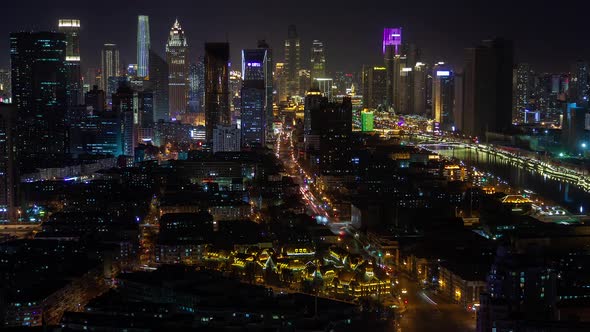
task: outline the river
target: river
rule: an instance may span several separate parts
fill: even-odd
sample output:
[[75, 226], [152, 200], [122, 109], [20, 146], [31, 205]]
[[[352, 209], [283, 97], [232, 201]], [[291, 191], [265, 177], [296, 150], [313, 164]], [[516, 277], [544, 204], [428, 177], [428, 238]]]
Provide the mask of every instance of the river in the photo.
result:
[[493, 174], [508, 182], [510, 186], [523, 189], [528, 189], [566, 208], [574, 214], [587, 213], [588, 208], [590, 208], [590, 193], [574, 185], [561, 180], [553, 179], [530, 170], [525, 169], [506, 158], [489, 154], [489, 153], [462, 147], [437, 149], [436, 152], [445, 157], [453, 157], [462, 161], [466, 164]]

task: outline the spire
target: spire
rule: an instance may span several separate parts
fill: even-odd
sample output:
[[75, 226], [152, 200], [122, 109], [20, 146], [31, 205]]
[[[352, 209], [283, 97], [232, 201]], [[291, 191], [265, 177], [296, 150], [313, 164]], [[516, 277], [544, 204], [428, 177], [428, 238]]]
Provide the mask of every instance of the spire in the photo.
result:
[[176, 16], [175, 21], [173, 27], [173, 29], [177, 29], [180, 30], [181, 28], [180, 24], [177, 17]]

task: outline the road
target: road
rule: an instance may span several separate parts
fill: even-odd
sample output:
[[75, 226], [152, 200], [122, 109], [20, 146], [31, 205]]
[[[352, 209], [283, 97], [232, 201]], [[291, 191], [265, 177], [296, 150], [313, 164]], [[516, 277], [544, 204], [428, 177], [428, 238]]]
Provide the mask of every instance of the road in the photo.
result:
[[455, 332], [473, 332], [476, 328], [475, 312], [468, 312], [456, 304], [451, 304], [436, 296], [424, 291], [418, 286], [416, 282], [401, 274], [399, 277], [400, 289], [406, 288], [408, 294], [402, 294], [402, 298], [407, 301], [406, 310], [399, 318], [399, 332], [420, 332], [424, 331]]

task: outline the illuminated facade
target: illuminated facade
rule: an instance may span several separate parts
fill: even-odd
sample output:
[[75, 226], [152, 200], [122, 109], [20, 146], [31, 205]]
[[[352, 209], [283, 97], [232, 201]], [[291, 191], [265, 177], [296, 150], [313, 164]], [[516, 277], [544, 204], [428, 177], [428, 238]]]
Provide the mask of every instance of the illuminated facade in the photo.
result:
[[383, 54], [385, 54], [388, 46], [393, 46], [394, 51], [394, 55], [399, 54], [399, 48], [402, 43], [402, 27], [396, 28], [385, 28], [383, 34]]
[[150, 40], [150, 36], [149, 17], [144, 15], [139, 15], [138, 18], [137, 41], [137, 66], [138, 64], [137, 76], [141, 78], [149, 77], [149, 62]]
[[116, 92], [116, 86], [114, 87], [108, 82], [111, 81], [116, 80], [120, 73], [119, 50], [116, 44], [104, 44], [101, 54], [101, 89], [105, 91], [105, 95], [107, 100], [107, 107], [110, 107], [112, 96], [112, 94]]
[[368, 66], [363, 66], [362, 79], [363, 108], [375, 109], [381, 105], [385, 105], [387, 94], [387, 74], [386, 67]]
[[170, 31], [166, 48], [167, 61], [169, 69], [169, 111], [172, 118], [181, 118], [186, 112], [188, 105], [189, 81], [189, 66], [188, 62], [189, 52], [188, 46], [184, 32], [178, 20], [176, 20]]
[[251, 49], [242, 51], [242, 80], [243, 80], [241, 92], [241, 144], [244, 146], [264, 146], [266, 135], [266, 122], [267, 118], [265, 106], [266, 99], [265, 78], [265, 69], [266, 49]]
[[361, 113], [361, 131], [366, 132], [372, 132], [374, 129], [374, 111], [364, 110]]
[[265, 90], [265, 100], [266, 126], [266, 136], [271, 138], [273, 131], [270, 125], [273, 121], [274, 117], [273, 112], [274, 87], [273, 70], [274, 68], [272, 51], [269, 46], [264, 39], [258, 42], [258, 48], [265, 50], [264, 70]]
[[317, 78], [322, 78], [326, 77], [326, 61], [325, 50], [323, 42], [318, 40], [314, 40], [312, 44], [311, 55], [311, 79], [313, 80]]
[[295, 24], [288, 27], [288, 38], [286, 39], [284, 44], [285, 48], [285, 55], [284, 68], [286, 79], [285, 96], [291, 96], [300, 95], [300, 89], [299, 72], [301, 68], [300, 61], [301, 58], [300, 53], [300, 40], [297, 33]]
[[68, 80], [67, 93], [67, 105], [72, 106], [82, 104], [82, 81], [80, 61], [81, 61], [80, 55], [79, 36], [81, 26], [80, 24], [80, 20], [74, 19], [60, 19], [58, 22], [58, 26], [59, 32], [64, 33], [66, 37], [66, 63]]
[[231, 124], [231, 117], [229, 103], [229, 70], [228, 65], [230, 52], [228, 43], [206, 43], [205, 46], [205, 110], [207, 141], [211, 141], [213, 137], [213, 130], [219, 125], [223, 125], [227, 126]]
[[17, 138], [16, 142], [19, 162], [26, 163], [26, 158], [41, 161], [63, 155], [65, 151], [66, 132], [65, 127], [65, 111], [67, 103], [67, 73], [65, 61], [66, 51], [66, 44], [65, 35], [61, 33], [45, 32], [22, 32], [10, 34], [13, 103], [17, 109]]
[[432, 91], [433, 118], [435, 122], [439, 123], [441, 128], [449, 131], [454, 124], [453, 117], [454, 85], [454, 78], [453, 73], [448, 66], [441, 62], [435, 65], [432, 74], [433, 75], [432, 82], [433, 82]]
[[14, 125], [16, 109], [11, 105], [4, 105], [0, 103], [0, 223], [11, 222], [16, 221], [15, 205], [16, 199], [16, 181], [17, 179], [15, 170], [14, 147], [13, 136], [14, 138]]
[[385, 104], [388, 106], [394, 106], [395, 75], [395, 60], [397, 55], [399, 55], [402, 39], [401, 34], [402, 28], [385, 28], [383, 34], [383, 48], [384, 62], [386, 70], [386, 97]]

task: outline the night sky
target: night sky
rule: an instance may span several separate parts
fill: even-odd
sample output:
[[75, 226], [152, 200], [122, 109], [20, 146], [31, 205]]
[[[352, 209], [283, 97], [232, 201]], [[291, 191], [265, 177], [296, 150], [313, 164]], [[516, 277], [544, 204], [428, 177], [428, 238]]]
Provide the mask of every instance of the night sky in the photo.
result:
[[384, 27], [403, 27], [403, 40], [418, 45], [423, 51], [425, 61], [443, 60], [457, 65], [462, 62], [463, 48], [477, 45], [481, 39], [497, 36], [513, 39], [516, 47], [516, 62], [530, 62], [539, 71], [566, 71], [576, 59], [590, 59], [590, 28], [588, 16], [582, 1], [542, 1], [486, 1], [489, 5], [480, 4], [478, 0], [464, 1], [356, 0], [353, 5], [350, 0], [285, 1], [203, 0], [97, 0], [93, 1], [79, 0], [2, 0], [2, 16], [0, 30], [5, 42], [0, 43], [0, 66], [9, 67], [9, 32], [27, 30], [56, 30], [58, 18], [78, 18], [82, 20], [81, 46], [83, 67], [98, 67], [101, 45], [106, 42], [119, 44], [122, 65], [135, 62], [137, 14], [150, 15], [152, 48], [163, 55], [166, 37], [174, 18], [178, 17], [186, 32], [193, 59], [202, 54], [204, 41], [229, 41], [235, 66], [239, 63], [240, 49], [256, 46], [257, 39], [266, 39], [275, 50], [277, 62], [282, 59], [282, 45], [289, 23], [296, 24], [302, 43], [302, 67], [308, 68], [311, 41], [316, 38], [326, 42], [328, 70], [358, 71], [363, 64], [381, 64], [381, 34]]

